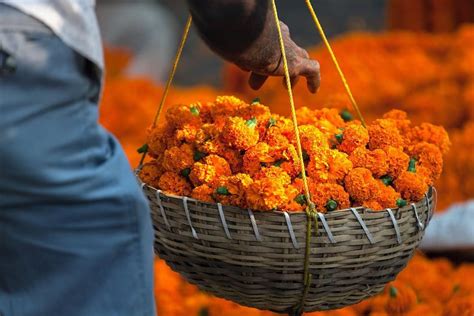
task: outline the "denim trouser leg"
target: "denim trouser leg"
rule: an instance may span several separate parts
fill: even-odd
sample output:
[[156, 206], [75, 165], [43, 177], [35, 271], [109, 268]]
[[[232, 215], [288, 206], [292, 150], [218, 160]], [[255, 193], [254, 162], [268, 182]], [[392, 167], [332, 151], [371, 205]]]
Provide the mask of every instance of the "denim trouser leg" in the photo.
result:
[[0, 315], [11, 316], [98, 315], [154, 315], [152, 229], [147, 203], [131, 171], [124, 154], [117, 141], [97, 124], [97, 99], [100, 88], [100, 78], [91, 63], [68, 47], [39, 22], [4, 5], [0, 5]]

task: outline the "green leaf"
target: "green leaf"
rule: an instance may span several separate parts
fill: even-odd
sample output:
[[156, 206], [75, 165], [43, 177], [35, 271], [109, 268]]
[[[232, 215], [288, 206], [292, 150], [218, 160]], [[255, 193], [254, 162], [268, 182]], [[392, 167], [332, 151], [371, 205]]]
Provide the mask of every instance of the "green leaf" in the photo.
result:
[[260, 98], [256, 97], [257, 98], [254, 98], [251, 102], [252, 105], [257, 103], [261, 103]]
[[302, 152], [303, 160], [304, 162], [308, 162], [310, 159], [310, 157], [308, 153], [304, 150]]
[[460, 284], [455, 284], [453, 288], [453, 293], [455, 293], [459, 292], [461, 288]]
[[217, 186], [216, 192], [217, 194], [222, 195], [230, 195], [230, 193], [226, 187], [224, 186], [219, 186], [218, 188]]
[[330, 199], [329, 199], [326, 204], [326, 210], [330, 212], [330, 211], [334, 211], [338, 208], [338, 204], [337, 201]]
[[295, 201], [299, 204], [301, 205], [305, 205], [307, 204], [307, 200], [305, 195], [304, 194], [300, 194], [296, 196], [294, 200]]
[[345, 109], [340, 112], [341, 119], [342, 118], [345, 122], [352, 121], [353, 119], [353, 115], [348, 111], [350, 110]]
[[200, 112], [198, 108], [199, 107], [193, 106], [190, 107], [190, 113], [191, 111], [192, 115], [197, 116], [199, 116]]
[[255, 128], [257, 125], [257, 119], [254, 117], [246, 121], [246, 125], [250, 127], [251, 128]]
[[416, 171], [416, 160], [415, 158], [411, 158], [409, 162], [409, 165], [407, 170], [410, 172], [411, 172], [415, 173]]
[[396, 205], [399, 207], [403, 207], [407, 205], [407, 201], [403, 199], [399, 198], [398, 200], [397, 198]]
[[184, 177], [187, 177], [185, 178], [189, 177], [189, 176], [191, 172], [191, 168], [186, 168], [182, 170], [181, 170], [180, 174]]
[[285, 161], [284, 159], [280, 159], [276, 161], [272, 164], [275, 165], [273, 166], [280, 167], [283, 162]]
[[148, 144], [145, 144], [143, 145], [137, 149], [137, 152], [140, 153], [144, 153], [148, 151]]
[[380, 178], [382, 182], [383, 182], [385, 186], [388, 186], [392, 184], [393, 182], [393, 178], [387, 175], [384, 176]]
[[198, 150], [195, 150], [194, 153], [193, 157], [194, 161], [198, 161], [205, 157], [206, 155], [207, 154]]
[[389, 294], [391, 298], [394, 298], [398, 296], [398, 291], [394, 286], [390, 286], [389, 290]]
[[276, 119], [272, 117], [271, 117], [268, 122], [268, 128], [269, 128], [276, 125]]
[[341, 133], [337, 133], [339, 134], [335, 134], [335, 137], [338, 142], [338, 143], [342, 143], [343, 139], [343, 134]]
[[198, 313], [198, 316], [209, 316], [209, 309], [206, 307], [204, 307], [200, 309]]

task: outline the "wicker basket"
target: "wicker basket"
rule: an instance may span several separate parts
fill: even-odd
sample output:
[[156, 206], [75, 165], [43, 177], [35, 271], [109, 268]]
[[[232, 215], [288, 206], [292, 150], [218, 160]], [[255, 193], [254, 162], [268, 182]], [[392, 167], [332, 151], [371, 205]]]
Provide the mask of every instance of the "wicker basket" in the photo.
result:
[[[300, 301], [303, 289], [303, 280], [306, 220], [306, 213], [260, 212], [200, 202], [190, 198], [170, 196], [142, 183], [143, 189], [150, 202], [155, 233], [155, 251], [168, 265], [202, 290], [247, 306], [284, 313]], [[318, 235], [313, 234], [311, 244], [310, 271], [313, 275], [312, 283], [306, 298], [304, 310], [308, 311], [335, 309], [356, 303], [381, 291], [386, 283], [392, 280], [406, 265], [422, 238], [433, 211], [434, 189], [430, 189], [423, 200], [402, 208], [375, 212], [364, 208], [355, 208], [319, 215]]]

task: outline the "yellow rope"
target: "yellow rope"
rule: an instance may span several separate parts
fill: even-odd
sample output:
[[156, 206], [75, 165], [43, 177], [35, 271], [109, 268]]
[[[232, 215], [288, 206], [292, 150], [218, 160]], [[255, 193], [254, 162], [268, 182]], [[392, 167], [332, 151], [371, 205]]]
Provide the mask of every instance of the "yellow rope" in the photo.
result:
[[[183, 31], [182, 37], [174, 59], [173, 65], [170, 71], [163, 93], [157, 110], [153, 120], [152, 127], [156, 127], [156, 125], [161, 115], [167, 96], [175, 75], [177, 67], [179, 63], [182, 53], [185, 44], [188, 37], [189, 31], [192, 24], [192, 18], [191, 13], [188, 17], [185, 27]], [[139, 167], [141, 167], [148, 152], [148, 146], [144, 145], [143, 153], [139, 163]]]
[[353, 107], [357, 114], [361, 122], [364, 127], [366, 126], [365, 121], [358, 106], [345, 77], [340, 67], [336, 57], [328, 41], [322, 26], [320, 23], [318, 18], [315, 12], [310, 0], [305, 0], [306, 3], [311, 15], [314, 22], [317, 28], [324, 43], [328, 50], [332, 60], [337, 70], [345, 88]]
[[301, 144], [295, 108], [290, 77], [284, 42], [281, 30], [277, 7], [276, 6], [275, 0], [271, 0], [276, 25], [278, 33], [280, 48], [282, 56], [285, 79], [289, 97], [291, 111], [296, 141], [298, 154], [301, 166], [301, 172], [304, 185], [305, 194], [308, 205], [306, 209], [307, 219], [307, 227], [304, 269], [304, 290], [302, 295], [301, 302], [290, 312], [299, 315], [302, 313], [305, 301], [311, 282], [312, 276], [309, 272], [310, 242], [311, 244], [312, 226], [311, 224], [314, 219], [317, 228], [317, 219], [314, 205], [311, 201], [311, 196], [310, 192], [304, 164], [303, 152]]
[[191, 13], [188, 17], [182, 36], [181, 41], [175, 56], [172, 68], [169, 75], [162, 97], [156, 114], [155, 115], [152, 126], [155, 127], [158, 120], [160, 116], [167, 96], [171, 85], [174, 78], [177, 67], [185, 44], [187, 39], [188, 35], [192, 22], [192, 18]]

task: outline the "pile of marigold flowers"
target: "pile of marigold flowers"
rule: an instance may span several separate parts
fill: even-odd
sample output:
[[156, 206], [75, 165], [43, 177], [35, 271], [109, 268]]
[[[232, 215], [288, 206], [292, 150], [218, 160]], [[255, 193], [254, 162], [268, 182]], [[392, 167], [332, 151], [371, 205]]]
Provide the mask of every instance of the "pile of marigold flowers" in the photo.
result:
[[[345, 308], [331, 311], [306, 313], [307, 316], [464, 316], [474, 315], [474, 264], [464, 263], [456, 267], [446, 259], [437, 259], [431, 260], [418, 253], [409, 263], [406, 269], [401, 272], [395, 281], [388, 284], [382, 293], [359, 303]], [[158, 315], [177, 316], [276, 316], [274, 313], [241, 306], [232, 302], [210, 296], [201, 292], [195, 287], [184, 281], [178, 274], [174, 272], [161, 260], [155, 260], [155, 293]]]
[[[307, 203], [303, 189], [300, 160], [292, 120], [273, 113], [256, 99], [249, 104], [233, 96], [222, 96], [211, 102], [172, 106], [167, 110], [165, 123], [149, 131], [147, 146], [149, 154], [154, 159], [143, 166], [140, 173], [142, 181], [169, 194], [191, 197], [201, 201], [214, 202], [258, 210], [271, 210], [302, 211]], [[324, 212], [356, 206], [364, 206], [376, 210], [404, 206], [408, 202], [421, 200], [428, 189], [441, 175], [444, 155], [451, 144], [444, 128], [426, 123], [413, 127], [405, 112], [396, 110], [390, 111], [381, 118], [373, 121], [366, 128], [347, 111], [341, 112], [335, 109], [310, 110], [302, 107], [297, 112], [303, 156], [312, 200], [319, 211]]]

